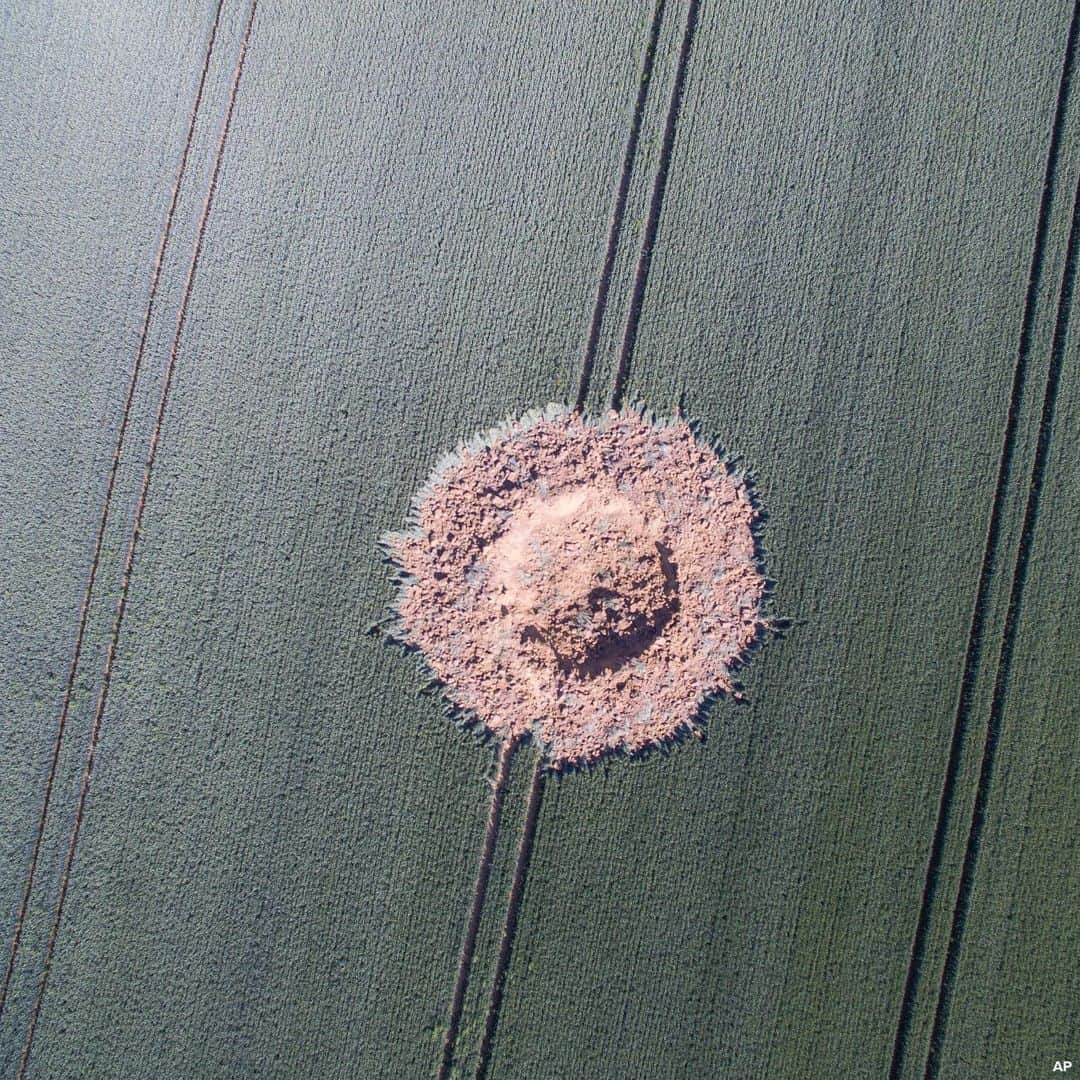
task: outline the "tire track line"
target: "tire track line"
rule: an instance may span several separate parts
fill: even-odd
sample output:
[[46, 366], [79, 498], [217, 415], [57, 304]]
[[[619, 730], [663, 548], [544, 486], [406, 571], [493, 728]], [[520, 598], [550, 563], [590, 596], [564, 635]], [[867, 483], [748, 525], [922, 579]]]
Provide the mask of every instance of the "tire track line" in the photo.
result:
[[619, 409], [622, 404], [632, 356], [636, 343], [645, 294], [667, 186], [677, 127], [684, 95], [689, 62], [699, 18], [700, 0], [690, 0], [672, 90], [665, 121], [661, 155], [654, 179], [644, 233], [638, 259], [632, 291], [613, 388], [611, 403], [613, 409]]
[[475, 1080], [485, 1080], [489, 1067], [504, 993], [507, 974], [512, 954], [525, 882], [533, 848], [545, 781], [545, 771], [542, 757], [538, 757], [532, 775], [522, 834], [517, 854], [489, 1003]]
[[1074, 3], [1066, 44], [1048, 147], [1015, 365], [995, 487], [969, 629], [960, 686], [937, 818], [924, 878], [924, 886], [907, 969], [889, 1072], [890, 1080], [898, 1080], [904, 1068], [916, 1002], [922, 978], [932, 913], [936, 902], [941, 869], [959, 778], [960, 759], [970, 722], [977, 672], [981, 665], [993, 568], [997, 560], [1006, 494], [1010, 486], [1021, 402], [1028, 372], [1038, 298], [1043, 275], [1056, 176], [1080, 30], [1080, 3]]
[[[590, 322], [574, 407], [575, 413], [583, 411], [589, 390], [624, 222], [631, 181], [636, 159], [667, 0], [656, 0], [641, 66], [638, 87], [608, 231], [605, 253]], [[492, 863], [515, 743], [506, 742], [499, 757], [470, 913], [456, 976], [447, 1031], [437, 1077], [442, 1080], [449, 1077], [491, 871]], [[513, 940], [513, 928], [516, 924], [527, 859], [534, 839], [542, 789], [541, 765], [539, 760], [531, 782], [525, 831], [521, 841], [511, 889], [509, 907], [503, 929], [495, 983], [489, 1003], [478, 1076], [486, 1071]]]
[[1054, 415], [1069, 327], [1080, 243], [1080, 181], [1079, 177], [1073, 199], [1071, 224], [1058, 302], [1049, 368], [1045, 385], [1036, 448], [998, 659], [977, 788], [971, 818], [960, 881], [954, 906], [949, 943], [937, 1000], [925, 1074], [926, 1080], [935, 1080], [939, 1073], [941, 1051], [958, 967], [987, 811], [1018, 627], [1049, 453]]
[[216, 7], [182, 150], [163, 227], [152, 268], [148, 298], [136, 351], [130, 375], [90, 564], [71, 661], [66, 681], [41, 808], [25, 884], [20, 903], [0, 994], [0, 1017], [5, 1008], [35, 879], [76, 677], [80, 662], [114, 492], [137, 386], [141, 371], [161, 277], [165, 254], [171, 238], [174, 219], [193, 141], [197, 117], [201, 106], [213, 51], [219, 27], [224, 0], [217, 0]]
[[594, 368], [599, 339], [608, 299], [615, 262], [624, 222], [626, 207], [649, 91], [651, 86], [657, 48], [663, 19], [666, 0], [657, 0], [642, 65], [636, 101], [624, 152], [624, 157], [612, 216], [610, 224], [604, 261], [598, 285], [584, 356], [583, 366], [574, 408], [574, 412], [581, 412], [584, 408]]
[[517, 742], [507, 738], [499, 755], [495, 775], [492, 781], [492, 794], [482, 849], [474, 888], [465, 940], [462, 947], [440, 1067], [438, 1074], [439, 1080], [445, 1080], [449, 1077], [479, 930], [482, 913], [490, 877], [500, 818], [509, 776], [511, 759]]
[[[669, 174], [677, 125], [684, 96], [688, 67], [699, 18], [700, 0], [690, 0], [665, 122], [660, 159], [654, 177], [645, 229], [638, 259], [611, 400], [612, 408], [620, 408], [636, 339]], [[491, 1060], [527, 875], [536, 834], [545, 783], [544, 759], [538, 758], [533, 770], [523, 830], [516, 859], [480, 1051], [476, 1080], [486, 1080]], [[609, 239], [609, 249], [598, 292], [578, 397], [575, 410], [582, 410], [595, 357], [595, 345], [610, 283], [610, 267], [615, 259], [611, 239], [617, 240], [622, 221], [619, 210], [625, 211], [624, 185], [628, 189], [648, 88], [644, 85], [639, 92]], [[650, 77], [662, 15], [662, 5], [657, 5], [645, 62]]]
[[230, 129], [241, 76], [246, 58], [258, 0], [252, 0], [231, 82], [207, 192], [197, 227], [195, 245], [185, 281], [154, 426], [144, 466], [143, 478], [127, 552], [111, 637], [102, 678], [102, 683], [93, 722], [76, 812], [62, 875], [58, 899], [50, 932], [41, 976], [31, 1015], [26, 1039], [18, 1070], [20, 1080], [25, 1077], [53, 959], [81, 827], [84, 819], [96, 752], [126, 607], [143, 514], [145, 509], [172, 382], [196, 273], [203, 249], [206, 228], [217, 187], [226, 142]]

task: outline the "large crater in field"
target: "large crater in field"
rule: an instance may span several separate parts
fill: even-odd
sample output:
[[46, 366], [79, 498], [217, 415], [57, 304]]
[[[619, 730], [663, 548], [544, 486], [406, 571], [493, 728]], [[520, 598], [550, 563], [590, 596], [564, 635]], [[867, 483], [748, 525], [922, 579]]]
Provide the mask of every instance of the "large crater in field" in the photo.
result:
[[454, 705], [504, 740], [534, 734], [554, 766], [589, 762], [612, 750], [634, 751], [668, 739], [691, 726], [706, 695], [731, 688], [731, 670], [762, 630], [765, 582], [758, 566], [753, 532], [756, 513], [745, 484], [680, 420], [656, 425], [632, 411], [593, 422], [575, 414], [550, 410], [498, 430], [447, 460], [418, 495], [412, 530], [387, 537], [388, 547], [404, 574], [396, 606], [399, 638], [421, 650]]

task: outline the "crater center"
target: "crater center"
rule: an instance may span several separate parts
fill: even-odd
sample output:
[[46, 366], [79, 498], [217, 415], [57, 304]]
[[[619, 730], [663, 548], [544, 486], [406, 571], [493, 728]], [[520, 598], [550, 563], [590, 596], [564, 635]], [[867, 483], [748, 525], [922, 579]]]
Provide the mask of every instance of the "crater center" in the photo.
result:
[[626, 497], [588, 484], [548, 498], [535, 499], [516, 512], [509, 528], [493, 545], [487, 558], [493, 599], [521, 642], [537, 642], [551, 651], [561, 666], [585, 673], [598, 666], [615, 666], [646, 648], [677, 608], [677, 580], [664, 544], [662, 528]]

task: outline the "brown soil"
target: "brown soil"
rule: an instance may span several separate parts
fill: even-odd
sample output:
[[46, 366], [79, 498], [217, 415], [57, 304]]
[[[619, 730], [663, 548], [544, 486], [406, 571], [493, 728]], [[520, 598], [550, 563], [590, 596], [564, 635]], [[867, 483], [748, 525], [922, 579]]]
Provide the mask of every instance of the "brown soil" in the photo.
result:
[[554, 767], [587, 763], [612, 750], [637, 751], [689, 729], [709, 693], [732, 690], [731, 669], [765, 626], [761, 608], [766, 584], [755, 559], [754, 509], [745, 485], [681, 420], [659, 426], [630, 411], [594, 423], [575, 414], [549, 413], [497, 432], [488, 444], [465, 449], [435, 476], [417, 499], [415, 530], [388, 537], [388, 547], [404, 573], [397, 603], [401, 638], [421, 650], [455, 706], [472, 714], [501, 740], [534, 733]]

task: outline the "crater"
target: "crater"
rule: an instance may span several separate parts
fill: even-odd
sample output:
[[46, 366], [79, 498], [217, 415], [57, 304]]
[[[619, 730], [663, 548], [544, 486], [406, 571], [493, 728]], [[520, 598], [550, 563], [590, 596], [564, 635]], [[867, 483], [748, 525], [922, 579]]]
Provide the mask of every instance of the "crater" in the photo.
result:
[[400, 572], [396, 637], [419, 650], [461, 716], [503, 741], [534, 738], [554, 769], [593, 762], [609, 752], [635, 752], [677, 737], [699, 723], [702, 704], [716, 692], [736, 693], [732, 673], [767, 627], [762, 610], [766, 587], [755, 543], [756, 508], [746, 483], [680, 418], [658, 423], [632, 410], [595, 419], [551, 407], [472, 440], [439, 468], [417, 495], [409, 531], [386, 538]]
[[642, 653], [678, 609], [678, 584], [660, 520], [643, 515], [642, 508], [612, 490], [588, 484], [551, 497], [532, 500], [515, 514], [509, 527], [484, 556], [493, 603], [521, 642], [548, 649], [564, 671], [587, 676], [598, 668], [613, 668]]

